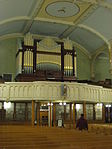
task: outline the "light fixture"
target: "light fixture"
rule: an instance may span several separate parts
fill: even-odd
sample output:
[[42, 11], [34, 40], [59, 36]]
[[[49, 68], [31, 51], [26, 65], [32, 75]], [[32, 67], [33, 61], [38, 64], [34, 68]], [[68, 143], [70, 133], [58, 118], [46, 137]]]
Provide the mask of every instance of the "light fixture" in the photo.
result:
[[66, 105], [66, 102], [64, 102], [63, 105]]
[[50, 106], [50, 103], [46, 104], [49, 106]]
[[97, 103], [97, 106], [102, 106], [104, 104], [100, 103]]
[[101, 106], [104, 104], [100, 103], [100, 107]]
[[53, 106], [53, 103], [51, 103], [51, 106]]
[[4, 102], [4, 109], [9, 109], [11, 106], [11, 102]]
[[81, 107], [80, 104], [76, 104], [76, 108], [78, 111]]
[[59, 105], [62, 105], [62, 102], [60, 102]]
[[47, 106], [51, 106], [49, 105], [53, 106], [53, 103], [48, 103]]
[[98, 104], [97, 102], [97, 106], [100, 106], [99, 102]]
[[108, 104], [104, 107], [112, 107], [110, 106], [112, 105]]

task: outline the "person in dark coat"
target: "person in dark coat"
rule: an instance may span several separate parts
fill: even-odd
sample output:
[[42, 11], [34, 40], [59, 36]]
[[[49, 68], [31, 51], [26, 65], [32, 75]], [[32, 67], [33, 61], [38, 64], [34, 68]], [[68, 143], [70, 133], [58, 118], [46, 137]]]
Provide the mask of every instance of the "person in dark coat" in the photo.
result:
[[88, 130], [88, 124], [86, 119], [84, 119], [84, 114], [81, 114], [81, 116], [78, 120], [76, 126], [76, 128], [79, 128], [79, 130]]

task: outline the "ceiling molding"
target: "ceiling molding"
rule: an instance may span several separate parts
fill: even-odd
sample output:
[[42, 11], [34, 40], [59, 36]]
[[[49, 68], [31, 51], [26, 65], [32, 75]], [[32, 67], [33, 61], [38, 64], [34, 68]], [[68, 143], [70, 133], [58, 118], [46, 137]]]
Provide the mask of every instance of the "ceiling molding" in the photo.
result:
[[96, 8], [95, 5], [91, 4], [78, 18], [73, 22], [74, 24], [74, 26], [70, 27], [63, 32], [59, 37], [60, 38], [65, 38], [69, 36], [74, 30], [79, 23], [86, 17], [87, 17], [87, 15], [93, 12], [93, 10], [97, 9]]
[[31, 19], [26, 23], [23, 29], [23, 34], [27, 34], [25, 33], [29, 32], [30, 29], [35, 17], [36, 17], [39, 12], [39, 11], [41, 8], [44, 2], [44, 0], [38, 0], [36, 3], [34, 8], [32, 8], [32, 12], [30, 16]]
[[18, 21], [24, 20], [28, 20], [31, 19], [27, 16], [20, 16], [11, 18], [1, 21], [0, 20], [0, 25], [9, 24], [7, 23]]
[[86, 25], [80, 24], [77, 26], [79, 27], [93, 33], [103, 40], [107, 45], [110, 50], [110, 46], [111, 47], [110, 43], [107, 38], [106, 38], [100, 33], [94, 29]]
[[0, 36], [0, 41], [12, 38], [17, 38], [24, 37], [22, 33], [10, 33], [12, 34], [8, 34], [6, 35]]
[[55, 20], [47, 18], [43, 18], [37, 17], [33, 20], [37, 21], [41, 21], [51, 23], [55, 23], [60, 24], [69, 25], [73, 26], [74, 24], [75, 23], [71, 22], [60, 20], [56, 20], [55, 18]]
[[[89, 3], [94, 4], [98, 6], [105, 7], [103, 8], [111, 9], [112, 11], [112, 4], [109, 2], [104, 1], [106, 0], [79, 0], [80, 3], [80, 1], [83, 3]], [[78, 0], [74, 0], [74, 1], [78, 1]]]

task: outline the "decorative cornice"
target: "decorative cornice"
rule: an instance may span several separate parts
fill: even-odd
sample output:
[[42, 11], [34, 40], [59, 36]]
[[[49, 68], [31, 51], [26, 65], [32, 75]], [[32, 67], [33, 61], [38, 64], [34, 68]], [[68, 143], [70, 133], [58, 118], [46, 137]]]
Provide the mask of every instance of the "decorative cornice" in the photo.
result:
[[30, 20], [30, 17], [26, 16], [20, 16], [11, 18], [1, 21], [0, 20], [0, 25], [8, 24], [8, 23], [17, 21], [21, 21], [24, 20], [22, 21], [29, 20]]
[[34, 8], [32, 8], [32, 12], [30, 16], [31, 18], [26, 24], [24, 28], [23, 29], [23, 34], [28, 33], [26, 32], [30, 32], [29, 31], [34, 20], [34, 19], [38, 13], [42, 6], [44, 2], [44, 0], [38, 0], [36, 3]]
[[[89, 3], [94, 4], [98, 6], [105, 7], [103, 8], [111, 9], [112, 11], [112, 4], [108, 2], [105, 2], [105, 0], [81, 0], [82, 4], [83, 3]], [[79, 2], [80, 0], [78, 0]], [[76, 0], [76, 1], [77, 1], [77, 0]]]
[[75, 23], [71, 22], [60, 20], [55, 20], [57, 19], [53, 20], [55, 19], [43, 18], [37, 17], [33, 20], [37, 21], [41, 21], [51, 23], [56, 23], [60, 24], [69, 25], [73, 26], [74, 24]]
[[3, 40], [9, 39], [12, 38], [18, 38], [22, 37], [20, 38], [24, 37], [22, 33], [11, 33], [13, 34], [9, 34], [1, 36], [0, 37], [0, 41]]

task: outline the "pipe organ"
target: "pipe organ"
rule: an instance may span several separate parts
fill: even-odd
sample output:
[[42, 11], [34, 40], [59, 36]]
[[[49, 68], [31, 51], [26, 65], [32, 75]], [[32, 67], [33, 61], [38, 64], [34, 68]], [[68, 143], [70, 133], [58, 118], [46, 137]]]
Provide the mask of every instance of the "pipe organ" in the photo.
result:
[[72, 46], [72, 42], [69, 40], [68, 39], [63, 42], [57, 42], [52, 39], [53, 38], [48, 37], [41, 40], [33, 39], [32, 35], [29, 33], [24, 37], [24, 41], [22, 43], [22, 48], [19, 48], [16, 55], [16, 63], [17, 61], [16, 72], [17, 73], [16, 80], [19, 81], [29, 81], [42, 80], [46, 80], [53, 79], [58, 81], [71, 80], [75, 80], [76, 60], [76, 55], [74, 47]]

